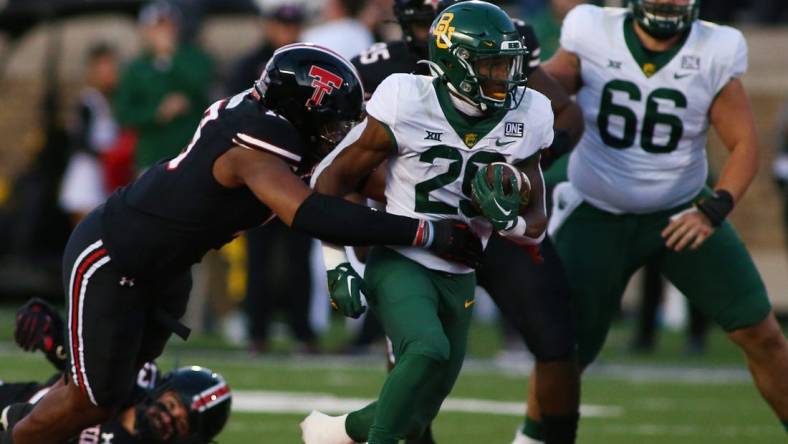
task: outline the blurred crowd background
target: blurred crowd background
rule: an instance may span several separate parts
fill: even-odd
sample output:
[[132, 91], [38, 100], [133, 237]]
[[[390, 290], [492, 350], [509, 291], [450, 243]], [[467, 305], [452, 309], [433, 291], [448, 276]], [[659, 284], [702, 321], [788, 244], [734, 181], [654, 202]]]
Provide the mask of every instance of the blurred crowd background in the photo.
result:
[[[153, 3], [129, 0], [0, 0], [0, 306], [10, 307], [34, 295], [62, 304], [60, 258], [69, 232], [80, 219], [118, 187], [125, 184], [161, 158], [174, 156], [189, 142], [205, 108], [214, 100], [248, 89], [276, 48], [299, 41], [311, 41], [331, 48], [350, 59], [376, 42], [401, 38], [392, 13], [392, 0], [256, 0], [185, 0]], [[275, 222], [251, 231], [195, 267], [193, 297], [185, 322], [198, 331], [216, 334], [257, 354], [269, 351], [273, 335], [290, 335], [302, 353], [322, 353], [320, 337], [331, 322], [323, 268], [316, 242]], [[786, 243], [788, 160], [788, 66], [788, 3], [783, 0], [703, 0], [701, 18], [742, 27], [750, 43], [750, 72], [744, 79], [754, 103], [763, 152], [759, 179], [733, 217], [763, 274], [779, 313], [788, 314]], [[637, 320], [631, 347], [642, 352], [654, 349], [658, 327], [688, 328], [687, 351], [704, 352], [706, 324], [657, 273], [645, 273], [633, 281], [621, 313]], [[541, 56], [546, 61], [558, 47], [561, 21], [577, 0], [525, 0], [498, 2], [512, 15], [533, 23], [542, 44]], [[344, 353], [363, 353], [381, 341], [381, 331], [373, 320], [347, 321], [334, 319], [348, 330]], [[480, 303], [477, 312], [481, 321], [498, 322], [493, 305]], [[711, 166], [719, 166], [725, 151], [713, 137], [710, 143]], [[621, 6], [620, 0], [594, 3]]]

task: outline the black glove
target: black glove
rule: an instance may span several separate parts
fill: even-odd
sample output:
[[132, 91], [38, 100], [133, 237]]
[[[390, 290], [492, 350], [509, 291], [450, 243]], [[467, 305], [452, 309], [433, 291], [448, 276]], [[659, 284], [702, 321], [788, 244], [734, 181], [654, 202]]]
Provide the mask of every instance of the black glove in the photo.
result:
[[432, 227], [434, 230], [432, 244], [427, 248], [439, 256], [448, 260], [461, 263], [473, 268], [480, 268], [483, 249], [481, 241], [470, 229], [468, 225], [455, 220], [447, 219], [448, 220], [432, 221]]
[[33, 298], [24, 305], [17, 311], [15, 331], [15, 342], [25, 351], [42, 350], [49, 361], [59, 369], [65, 369], [66, 359], [64, 347], [64, 324], [58, 313], [46, 302], [37, 298]]

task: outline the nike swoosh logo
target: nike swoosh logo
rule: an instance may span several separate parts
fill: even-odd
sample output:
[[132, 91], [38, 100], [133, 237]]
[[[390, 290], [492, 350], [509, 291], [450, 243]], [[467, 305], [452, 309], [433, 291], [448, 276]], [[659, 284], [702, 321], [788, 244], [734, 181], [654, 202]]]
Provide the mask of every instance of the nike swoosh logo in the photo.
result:
[[507, 216], [511, 214], [512, 212], [512, 210], [507, 210], [502, 207], [501, 206], [497, 201], [498, 200], [493, 199], [493, 201], [496, 206], [503, 214]]
[[354, 276], [349, 276], [345, 279], [347, 279], [347, 283], [349, 292], [352, 294], [353, 290], [353, 280], [355, 279]]
[[502, 143], [500, 139], [496, 139], [495, 145], [498, 147], [506, 146], [515, 142], [515, 140], [514, 140], [503, 142]]
[[692, 73], [686, 73], [682, 74], [678, 73], [674, 73], [674, 79], [680, 79], [685, 78], [692, 75]]
[[468, 300], [464, 301], [464, 308], [467, 309], [473, 305], [474, 305], [475, 301], [476, 300]]

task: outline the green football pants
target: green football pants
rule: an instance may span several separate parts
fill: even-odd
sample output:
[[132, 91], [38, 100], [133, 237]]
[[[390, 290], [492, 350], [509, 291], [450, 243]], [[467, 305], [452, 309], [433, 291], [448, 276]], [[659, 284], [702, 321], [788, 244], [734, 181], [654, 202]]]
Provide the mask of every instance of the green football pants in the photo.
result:
[[577, 320], [578, 352], [580, 363], [584, 366], [592, 362], [600, 351], [627, 284], [632, 274], [650, 260], [656, 260], [663, 275], [672, 283], [704, 314], [712, 319], [726, 331], [752, 326], [765, 319], [771, 309], [764, 284], [746, 248], [731, 224], [726, 220], [698, 250], [677, 252], [665, 248], [665, 242], [660, 233], [668, 225], [670, 216], [689, 207], [689, 203], [672, 209], [649, 214], [629, 214], [615, 215], [582, 202], [567, 218], [556, 234], [555, 244], [565, 266]]
[[366, 267], [365, 277], [369, 290], [367, 300], [380, 319], [387, 335], [391, 341], [397, 364], [386, 379], [377, 402], [359, 411], [350, 414], [347, 423], [348, 433], [357, 441], [367, 441], [371, 444], [389, 444], [410, 436], [418, 436], [437, 414], [442, 403], [452, 389], [461, 368], [466, 351], [468, 331], [474, 302], [475, 274], [452, 274], [429, 269], [385, 247], [376, 247], [371, 250]]

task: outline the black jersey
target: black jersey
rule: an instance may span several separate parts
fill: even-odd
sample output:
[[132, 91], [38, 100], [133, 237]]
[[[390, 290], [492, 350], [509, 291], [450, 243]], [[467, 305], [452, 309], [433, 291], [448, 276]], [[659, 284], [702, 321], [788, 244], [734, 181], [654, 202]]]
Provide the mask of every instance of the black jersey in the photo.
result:
[[[351, 60], [361, 77], [364, 85], [365, 92], [371, 95], [382, 81], [390, 75], [396, 73], [412, 73], [424, 75], [429, 75], [428, 64], [418, 63], [419, 58], [409, 47], [405, 41], [394, 41], [392, 42], [375, 44]], [[525, 72], [527, 76], [540, 65], [540, 49], [538, 39], [532, 26], [521, 19], [512, 19], [521, 35], [528, 52], [528, 60], [524, 61]]]
[[200, 260], [209, 249], [217, 249], [234, 238], [239, 232], [260, 225], [273, 214], [247, 187], [227, 188], [219, 184], [213, 176], [213, 166], [216, 159], [235, 145], [276, 155], [291, 164], [294, 171], [301, 169], [304, 145], [296, 130], [286, 119], [264, 107], [249, 90], [231, 98], [220, 100], [208, 108], [189, 145], [177, 156], [157, 164], [128, 186], [114, 193], [105, 204], [102, 225], [103, 237], [110, 255], [120, 271], [134, 277], [153, 276], [181, 271]]
[[376, 43], [360, 54], [352, 58], [351, 62], [356, 68], [362, 80], [365, 91], [370, 94], [374, 92], [380, 83], [390, 75], [396, 73], [406, 73], [429, 74], [428, 65], [417, 63], [419, 59], [410, 49], [406, 41], [394, 41], [386, 43]]

